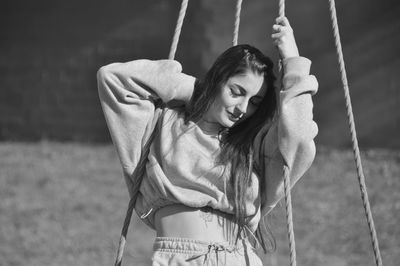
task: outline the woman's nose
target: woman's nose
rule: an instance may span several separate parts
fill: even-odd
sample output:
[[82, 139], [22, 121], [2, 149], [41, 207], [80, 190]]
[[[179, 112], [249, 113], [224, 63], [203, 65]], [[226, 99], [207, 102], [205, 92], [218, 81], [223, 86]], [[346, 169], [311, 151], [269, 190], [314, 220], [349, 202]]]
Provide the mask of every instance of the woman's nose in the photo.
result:
[[244, 101], [242, 102], [238, 105], [236, 107], [237, 111], [244, 114], [245, 113], [246, 113], [248, 105], [248, 101]]

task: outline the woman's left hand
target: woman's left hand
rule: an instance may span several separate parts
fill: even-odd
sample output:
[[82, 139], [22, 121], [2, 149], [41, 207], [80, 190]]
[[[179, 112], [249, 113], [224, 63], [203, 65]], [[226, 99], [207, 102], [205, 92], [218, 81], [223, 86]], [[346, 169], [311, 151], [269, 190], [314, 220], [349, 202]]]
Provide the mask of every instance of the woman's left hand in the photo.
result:
[[278, 49], [282, 59], [299, 56], [297, 45], [295, 40], [293, 30], [290, 25], [288, 19], [285, 17], [278, 17], [276, 20], [276, 24], [272, 26], [273, 32], [271, 36], [275, 45], [276, 45]]

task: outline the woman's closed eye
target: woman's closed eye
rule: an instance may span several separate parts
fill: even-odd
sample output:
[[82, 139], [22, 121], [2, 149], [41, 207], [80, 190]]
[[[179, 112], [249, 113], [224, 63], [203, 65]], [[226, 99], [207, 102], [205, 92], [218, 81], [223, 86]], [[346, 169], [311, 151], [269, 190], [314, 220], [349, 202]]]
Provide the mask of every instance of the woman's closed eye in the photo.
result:
[[229, 87], [230, 94], [235, 97], [243, 96], [243, 94], [240, 90], [233, 87]]

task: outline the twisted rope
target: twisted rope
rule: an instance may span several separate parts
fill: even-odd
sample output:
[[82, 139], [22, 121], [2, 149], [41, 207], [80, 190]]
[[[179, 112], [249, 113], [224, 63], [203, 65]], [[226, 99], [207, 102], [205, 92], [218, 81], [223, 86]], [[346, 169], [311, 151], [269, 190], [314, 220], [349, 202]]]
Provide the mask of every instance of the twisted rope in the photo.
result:
[[285, 0], [279, 0], [279, 17], [281, 17], [285, 16]]
[[236, 8], [235, 19], [234, 28], [233, 37], [232, 46], [236, 46], [238, 43], [239, 28], [240, 22], [240, 16], [241, 12], [242, 0], [237, 0]]
[[[133, 175], [136, 179], [133, 185], [132, 194], [132, 198], [130, 199], [121, 234], [115, 264], [115, 266], [121, 266], [123, 254], [126, 242], [126, 239], [130, 222], [140, 186], [143, 176], [145, 165], [146, 160], [149, 152], [150, 146], [156, 134], [157, 128], [157, 124], [151, 135], [144, 148], [138, 164]], [[188, 0], [182, 0], [182, 2], [173, 38], [168, 58], [172, 60], [175, 56], [183, 23], [187, 8]]]
[[288, 236], [289, 240], [290, 258], [290, 265], [292, 266], [296, 266], [296, 258], [295, 239], [293, 225], [292, 205], [291, 201], [290, 184], [290, 179], [289, 170], [288, 166], [285, 165], [283, 171], [284, 169], [284, 182], [285, 204], [286, 214], [287, 224]]
[[370, 232], [375, 259], [376, 265], [382, 266], [382, 261], [380, 253], [379, 245], [376, 232], [368, 198], [367, 187], [366, 189], [365, 179], [361, 162], [361, 158], [359, 150], [358, 145], [354, 120], [349, 89], [343, 56], [342, 48], [340, 38], [338, 25], [335, 4], [335, 0], [329, 0], [333, 32], [335, 40], [336, 51], [337, 53], [344, 92], [345, 97], [347, 114], [350, 130], [357, 171], [358, 176], [358, 180], [360, 185], [361, 196]]
[[[297, 266], [296, 257], [296, 250], [294, 230], [293, 221], [292, 205], [291, 198], [291, 191], [289, 169], [287, 165], [285, 165], [283, 171], [284, 169], [284, 184], [285, 204], [286, 216], [288, 236], [289, 241], [290, 259], [290, 266]], [[279, 0], [279, 17], [285, 17], [285, 0]], [[282, 71], [282, 61], [280, 58], [278, 65], [279, 71]]]
[[178, 18], [177, 23], [174, 34], [168, 58], [169, 59], [173, 60], [175, 57], [176, 52], [179, 39], [181, 32], [182, 27], [188, 4], [188, 0], [182, 0], [182, 2]]
[[[279, 17], [284, 17], [285, 15], [285, 0], [279, 0], [279, 12], [278, 10]], [[282, 68], [282, 61], [283, 60], [279, 59], [278, 64], [278, 71], [281, 72]]]
[[127, 211], [125, 218], [123, 227], [120, 238], [117, 254], [116, 263], [115, 261], [115, 266], [121, 266], [123, 254], [126, 242], [126, 238], [133, 211], [136, 199], [132, 198], [131, 198], [129, 202], [128, 208]]
[[123, 254], [126, 242], [127, 235], [133, 211], [139, 192], [140, 186], [142, 182], [145, 170], [147, 159], [150, 151], [150, 147], [158, 131], [159, 120], [158, 120], [149, 138], [143, 147], [143, 151], [141, 155], [138, 163], [132, 175], [133, 178], [131, 198], [128, 207], [123, 226], [121, 233], [115, 266], [121, 266]]

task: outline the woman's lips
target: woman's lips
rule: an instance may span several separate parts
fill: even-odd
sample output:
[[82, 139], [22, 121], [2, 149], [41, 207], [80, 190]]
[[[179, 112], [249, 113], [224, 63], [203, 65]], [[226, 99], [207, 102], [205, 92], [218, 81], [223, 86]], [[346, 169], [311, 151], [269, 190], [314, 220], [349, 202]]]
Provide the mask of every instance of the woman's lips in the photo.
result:
[[230, 120], [235, 122], [239, 120], [240, 118], [240, 116], [236, 116], [230, 112], [228, 111], [226, 112], [230, 115], [228, 115]]

